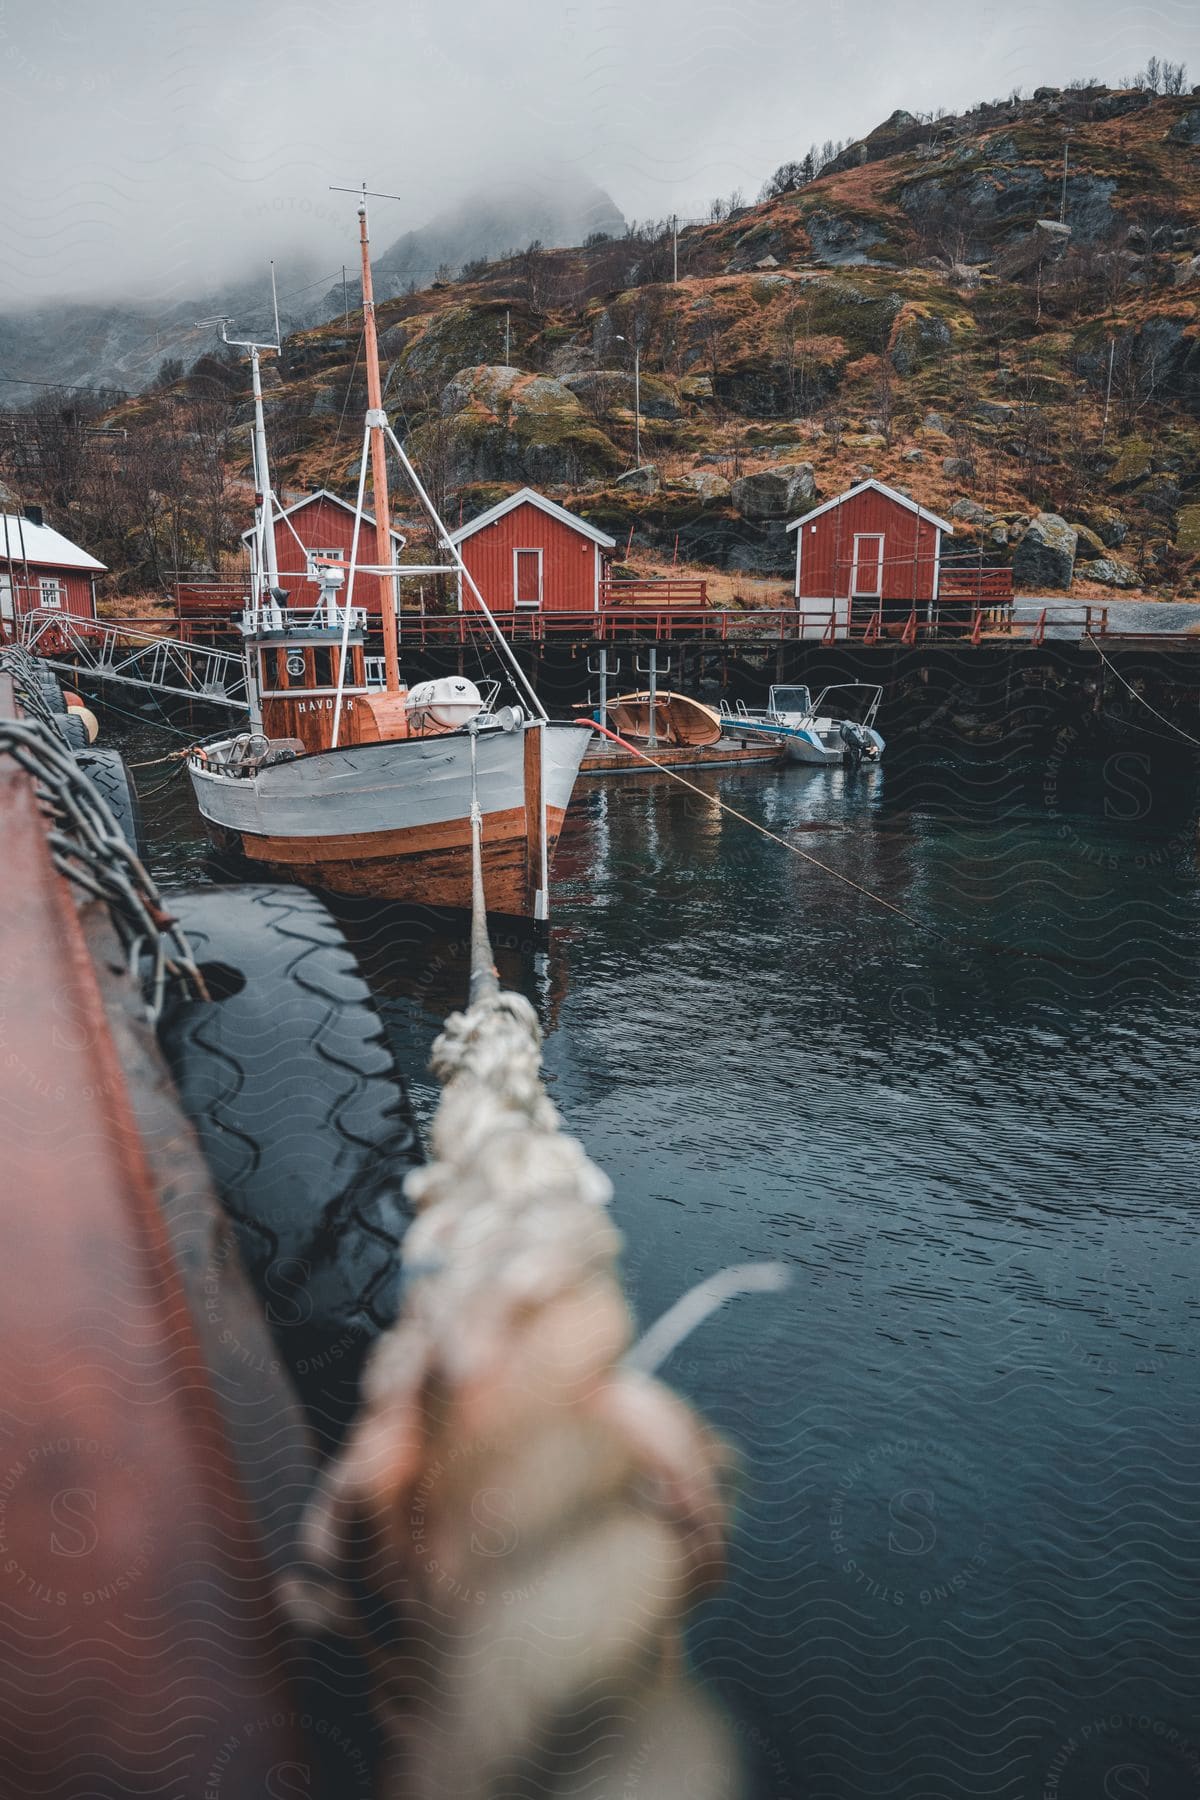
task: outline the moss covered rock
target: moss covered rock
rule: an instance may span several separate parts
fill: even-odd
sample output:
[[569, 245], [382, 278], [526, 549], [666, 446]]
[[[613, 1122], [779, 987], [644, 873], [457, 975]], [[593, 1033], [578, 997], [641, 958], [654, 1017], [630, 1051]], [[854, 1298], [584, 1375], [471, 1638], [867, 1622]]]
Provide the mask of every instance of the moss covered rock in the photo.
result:
[[1180, 508], [1175, 543], [1178, 550], [1189, 556], [1200, 552], [1200, 504], [1194, 503]]
[[616, 473], [624, 459], [614, 444], [586, 415], [578, 399], [563, 383], [496, 364], [460, 369], [442, 391], [442, 415], [451, 421], [449, 456], [452, 483], [497, 481], [574, 484], [585, 478]]

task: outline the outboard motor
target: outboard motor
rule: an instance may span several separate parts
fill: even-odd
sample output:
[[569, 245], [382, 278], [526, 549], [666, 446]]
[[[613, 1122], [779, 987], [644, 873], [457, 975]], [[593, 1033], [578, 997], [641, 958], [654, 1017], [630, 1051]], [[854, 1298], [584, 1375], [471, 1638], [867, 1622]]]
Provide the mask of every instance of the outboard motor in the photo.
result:
[[842, 722], [840, 728], [840, 735], [844, 745], [846, 759], [852, 768], [858, 768], [864, 760], [875, 760], [877, 753], [876, 746], [862, 725], [847, 720]]

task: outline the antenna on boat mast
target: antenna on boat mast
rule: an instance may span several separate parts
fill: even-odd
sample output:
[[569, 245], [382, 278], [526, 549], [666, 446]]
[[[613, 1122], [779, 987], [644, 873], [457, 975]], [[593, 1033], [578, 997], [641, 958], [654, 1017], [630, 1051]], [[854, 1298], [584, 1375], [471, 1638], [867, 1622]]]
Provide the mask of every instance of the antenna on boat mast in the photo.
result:
[[[362, 291], [368, 406], [366, 424], [369, 441], [376, 536], [376, 564], [382, 569], [391, 569], [395, 560], [392, 549], [387, 478], [385, 429], [387, 423], [382, 400], [372, 275], [370, 260], [367, 206], [368, 191], [363, 183], [359, 189], [330, 188], [334, 191], [358, 193]], [[398, 645], [398, 608], [399, 598], [397, 577], [381, 577], [387, 585], [383, 596], [382, 615], [386, 687], [390, 693], [400, 692]]]
[[223, 342], [230, 347], [247, 349], [250, 354], [254, 406], [253, 463], [256, 486], [256, 541], [258, 552], [255, 561], [253, 600], [257, 611], [262, 605], [264, 586], [273, 623], [280, 624], [278, 596], [279, 578], [274, 529], [274, 502], [267, 448], [259, 353], [269, 351], [279, 354], [281, 345], [275, 284], [274, 264], [272, 260], [271, 274], [276, 330], [276, 341], [233, 340], [228, 336], [229, 320], [224, 317], [198, 321], [197, 325], [217, 325]]

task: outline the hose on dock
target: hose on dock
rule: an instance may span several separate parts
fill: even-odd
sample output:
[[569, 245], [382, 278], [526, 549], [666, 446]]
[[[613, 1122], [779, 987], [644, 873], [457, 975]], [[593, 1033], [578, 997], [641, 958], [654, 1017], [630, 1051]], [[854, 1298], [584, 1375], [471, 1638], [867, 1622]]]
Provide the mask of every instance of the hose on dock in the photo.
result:
[[[732, 1800], [744, 1790], [731, 1726], [686, 1673], [682, 1634], [688, 1609], [723, 1576], [729, 1454], [684, 1402], [630, 1359], [632, 1323], [616, 1270], [620, 1239], [608, 1211], [612, 1185], [560, 1123], [541, 1081], [541, 1030], [529, 1001], [502, 989], [493, 966], [484, 901], [481, 818], [472, 805], [473, 901], [470, 1004], [447, 1020], [432, 1057], [443, 1091], [431, 1134], [431, 1161], [405, 1181], [416, 1216], [405, 1241], [406, 1303], [399, 1323], [378, 1346], [367, 1371], [363, 1409], [342, 1454], [327, 1471], [306, 1527], [311, 1578], [292, 1596], [299, 1620], [355, 1640], [367, 1658], [388, 1753], [383, 1800], [482, 1800], [502, 1790], [561, 1800]], [[673, 1308], [666, 1336], [649, 1345], [649, 1369], [682, 1333]], [[757, 1284], [736, 1271], [730, 1293]]]

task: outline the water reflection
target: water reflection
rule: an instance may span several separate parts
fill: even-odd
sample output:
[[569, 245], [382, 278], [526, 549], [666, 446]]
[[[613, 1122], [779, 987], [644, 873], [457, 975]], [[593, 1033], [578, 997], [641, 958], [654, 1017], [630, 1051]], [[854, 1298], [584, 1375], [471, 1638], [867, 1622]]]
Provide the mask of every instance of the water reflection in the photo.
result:
[[[790, 1294], [732, 1305], [678, 1352], [667, 1371], [737, 1445], [744, 1469], [730, 1586], [693, 1632], [692, 1655], [731, 1699], [764, 1796], [838, 1800], [1138, 1792], [1175, 1799], [1200, 1787], [1191, 1701], [1200, 1685], [1200, 1390], [1196, 1379], [1195, 1142], [1200, 1104], [1200, 918], [1194, 765], [1171, 749], [1091, 755], [1067, 736], [1039, 760], [956, 756], [916, 746], [867, 771], [737, 769], [695, 778], [700, 794], [653, 775], [583, 784], [561, 840], [551, 947], [501, 931], [500, 969], [538, 1004], [555, 1101], [614, 1183], [636, 1308], [650, 1320], [693, 1280], [735, 1260], [782, 1257], [795, 1271]], [[443, 920], [368, 907], [346, 915], [421, 1105], [433, 1105], [426, 1065], [432, 1036], [466, 992], [466, 936]], [[156, 868], [164, 880], [196, 879], [199, 838], [176, 789], [156, 805]], [[718, 795], [833, 872], [773, 845], [716, 809]], [[893, 901], [916, 925], [873, 905], [861, 888]]]

